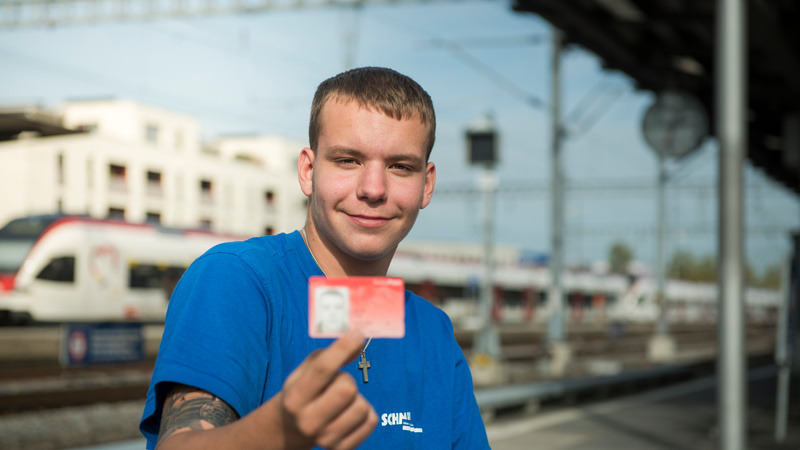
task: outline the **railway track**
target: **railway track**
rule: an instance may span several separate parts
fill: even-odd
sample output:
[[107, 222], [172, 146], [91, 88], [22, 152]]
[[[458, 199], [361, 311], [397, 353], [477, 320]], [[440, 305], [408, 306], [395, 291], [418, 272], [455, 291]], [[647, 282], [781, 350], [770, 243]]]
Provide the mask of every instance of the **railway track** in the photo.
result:
[[[120, 365], [99, 365], [87, 367], [61, 367], [58, 362], [58, 327], [40, 328], [0, 328], [0, 414], [11, 414], [26, 411], [145, 399], [162, 328], [156, 327], [145, 332], [148, 357], [145, 361]], [[646, 346], [652, 331], [652, 326], [631, 326], [620, 332], [609, 333], [609, 328], [587, 326], [574, 328], [566, 336], [574, 348], [575, 363], [568, 377], [596, 376], [599, 370], [621, 372], [653, 367], [646, 359]], [[503, 361], [509, 373], [508, 383], [547, 381], [549, 376], [536, 369], [537, 363], [547, 356], [546, 329], [527, 326], [506, 326], [501, 329]], [[716, 338], [715, 327], [674, 327], [672, 331], [678, 346], [679, 354], [690, 355], [684, 362], [713, 360]], [[748, 328], [748, 349], [751, 354], [764, 354], [769, 352], [774, 343], [774, 333], [770, 327], [752, 326]], [[459, 330], [455, 335], [466, 354], [470, 354], [475, 332]]]
[[141, 362], [122, 365], [69, 368], [64, 368], [52, 363], [40, 364], [29, 367], [22, 367], [18, 365], [0, 365], [0, 414], [10, 414], [33, 410], [50, 409], [101, 403], [111, 403], [145, 398], [154, 362], [153, 359]]

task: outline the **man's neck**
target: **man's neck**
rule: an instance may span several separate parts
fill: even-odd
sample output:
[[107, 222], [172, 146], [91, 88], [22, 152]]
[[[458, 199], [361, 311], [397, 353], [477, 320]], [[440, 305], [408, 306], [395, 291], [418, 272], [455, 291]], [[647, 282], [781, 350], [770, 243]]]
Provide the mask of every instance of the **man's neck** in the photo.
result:
[[386, 276], [389, 265], [396, 249], [392, 250], [387, 256], [377, 260], [360, 260], [342, 251], [323, 237], [319, 235], [313, 225], [307, 225], [302, 229], [306, 244], [313, 258], [326, 277], [367, 276]]

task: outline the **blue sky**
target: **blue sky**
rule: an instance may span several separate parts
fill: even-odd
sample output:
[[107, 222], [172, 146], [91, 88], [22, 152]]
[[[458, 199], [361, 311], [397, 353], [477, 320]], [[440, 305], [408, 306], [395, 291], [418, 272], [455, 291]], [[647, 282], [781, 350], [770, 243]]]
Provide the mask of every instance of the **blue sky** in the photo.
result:
[[[0, 105], [39, 104], [51, 107], [71, 98], [102, 97], [127, 98], [197, 116], [206, 140], [225, 134], [278, 134], [306, 143], [307, 117], [313, 91], [320, 80], [346, 69], [348, 60], [357, 66], [374, 65], [391, 67], [416, 79], [433, 96], [438, 118], [437, 143], [431, 159], [437, 164], [439, 194], [421, 215], [409, 238], [473, 242], [482, 240], [479, 196], [447, 193], [457, 186], [473, 186], [479, 170], [466, 164], [463, 130], [474, 120], [488, 112], [494, 116], [501, 139], [500, 186], [548, 184], [550, 168], [550, 115], [546, 108], [532, 106], [524, 97], [550, 102], [550, 26], [534, 15], [513, 13], [508, 3], [496, 1], [365, 6], [356, 11], [344, 8], [319, 8], [252, 14], [0, 31]], [[564, 146], [565, 171], [572, 187], [567, 193], [567, 259], [571, 264], [605, 259], [611, 242], [620, 240], [632, 247], [637, 258], [651, 263], [654, 252], [655, 191], [638, 189], [603, 191], [584, 186], [628, 182], [638, 185], [655, 181], [656, 158], [640, 136], [641, 117], [654, 98], [651, 93], [635, 91], [626, 76], [603, 70], [597, 58], [577, 48], [565, 53], [562, 66], [563, 112], [573, 133]], [[684, 165], [674, 168], [680, 173], [669, 194], [668, 251], [683, 247], [701, 256], [715, 252], [716, 207], [714, 189], [688, 190], [679, 186], [716, 183], [716, 144], [710, 140]], [[750, 168], [746, 180], [754, 186], [747, 194], [748, 258], [759, 267], [778, 262], [790, 250], [786, 230], [799, 227], [798, 201]], [[501, 193], [497, 202], [496, 241], [545, 254], [550, 246], [549, 195], [543, 190], [515, 194]]]

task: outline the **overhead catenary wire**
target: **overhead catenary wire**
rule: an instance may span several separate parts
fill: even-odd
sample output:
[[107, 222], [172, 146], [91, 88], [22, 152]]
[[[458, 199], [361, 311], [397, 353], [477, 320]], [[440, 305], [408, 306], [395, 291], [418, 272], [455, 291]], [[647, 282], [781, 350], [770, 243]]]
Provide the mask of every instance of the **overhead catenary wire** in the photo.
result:
[[[453, 40], [440, 39], [429, 40], [427, 44], [448, 49], [451, 54], [498, 86], [522, 99], [525, 103], [534, 108], [545, 110], [549, 108], [548, 103], [537, 96], [532, 94], [499, 71], [467, 51], [463, 47]], [[471, 41], [475, 42], [477, 38], [473, 38]]]

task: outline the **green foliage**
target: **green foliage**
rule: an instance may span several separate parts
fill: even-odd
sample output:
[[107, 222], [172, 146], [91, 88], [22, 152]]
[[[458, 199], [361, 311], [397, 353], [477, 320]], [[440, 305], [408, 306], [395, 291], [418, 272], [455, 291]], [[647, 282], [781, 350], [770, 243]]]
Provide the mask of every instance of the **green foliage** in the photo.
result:
[[[669, 279], [674, 279], [692, 281], [700, 281], [697, 276], [697, 262], [694, 257], [690, 252], [683, 250], [678, 250], [673, 256], [667, 267], [667, 275]], [[704, 281], [711, 281], [709, 280], [701, 280]]]
[[783, 274], [783, 267], [779, 264], [775, 264], [767, 268], [764, 273], [760, 280], [759, 286], [762, 287], [772, 289], [779, 289], [781, 286]]
[[609, 264], [611, 272], [624, 274], [627, 273], [628, 266], [633, 258], [633, 251], [625, 243], [619, 242], [615, 242], [610, 249], [609, 254]]
[[[697, 282], [717, 282], [717, 266], [716, 259], [711, 256], [697, 257], [685, 250], [679, 250], [673, 256], [668, 266], [667, 271], [668, 278]], [[745, 285], [751, 287], [758, 287], [772, 289], [779, 289], [781, 284], [782, 268], [780, 264], [768, 267], [760, 277], [757, 272], [749, 263], [744, 266]]]

